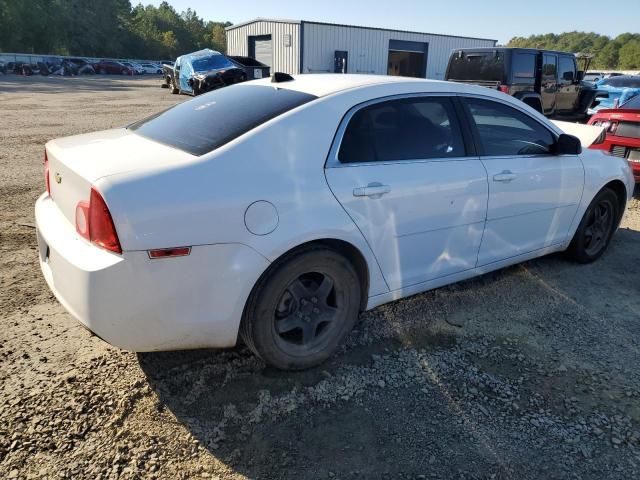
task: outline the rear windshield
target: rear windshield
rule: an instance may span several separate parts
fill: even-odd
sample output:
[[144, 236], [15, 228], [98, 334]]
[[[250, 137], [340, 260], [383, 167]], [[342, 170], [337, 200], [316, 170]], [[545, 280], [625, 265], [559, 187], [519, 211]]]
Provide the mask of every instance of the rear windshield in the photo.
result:
[[229, 59], [222, 55], [214, 55], [206, 57], [197, 58], [192, 61], [193, 68], [195, 72], [200, 72], [217, 69], [225, 68], [229, 68], [234, 66]]
[[504, 52], [496, 51], [478, 53], [470, 52], [454, 53], [450, 60], [448, 72], [448, 79], [453, 80], [473, 80], [496, 81], [502, 82], [504, 75]]
[[240, 85], [227, 87], [202, 95], [143, 120], [130, 125], [129, 129], [142, 136], [198, 156], [208, 153], [273, 118], [317, 98], [309, 94], [293, 90], [276, 88], [263, 85]]

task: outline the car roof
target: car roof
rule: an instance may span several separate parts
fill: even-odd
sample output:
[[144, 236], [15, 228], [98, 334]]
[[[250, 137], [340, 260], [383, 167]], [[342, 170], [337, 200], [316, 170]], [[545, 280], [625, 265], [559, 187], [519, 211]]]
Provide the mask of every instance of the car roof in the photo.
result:
[[[454, 92], [469, 92], [468, 86], [460, 83], [448, 82], [418, 78], [378, 75], [352, 74], [301, 74], [292, 76], [293, 80], [277, 82], [272, 82], [270, 77], [247, 83], [268, 85], [273, 87], [294, 90], [320, 97], [356, 88], [378, 85], [391, 84], [410, 84], [414, 85], [420, 83], [424, 84], [424, 91], [443, 91], [442, 85], [447, 84], [447, 91]], [[476, 87], [482, 91], [491, 91], [483, 87]], [[471, 86], [473, 90], [475, 86]]]

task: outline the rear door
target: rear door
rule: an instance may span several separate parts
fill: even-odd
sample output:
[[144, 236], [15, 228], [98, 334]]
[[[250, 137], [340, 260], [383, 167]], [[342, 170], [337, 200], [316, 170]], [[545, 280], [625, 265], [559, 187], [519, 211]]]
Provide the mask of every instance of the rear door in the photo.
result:
[[485, 221], [488, 190], [485, 169], [477, 156], [468, 154], [453, 99], [444, 96], [419, 95], [371, 102], [353, 109], [343, 120], [327, 163], [326, 177], [331, 190], [363, 234], [374, 252], [391, 291], [475, 267]]
[[469, 97], [464, 100], [476, 136], [478, 152], [488, 174], [489, 194], [487, 220], [478, 259], [479, 266], [513, 257], [564, 242], [567, 238], [569, 227], [575, 215], [582, 195], [584, 176], [582, 163], [577, 155], [556, 155], [552, 153], [556, 135], [539, 121], [520, 110], [496, 100], [476, 97]]

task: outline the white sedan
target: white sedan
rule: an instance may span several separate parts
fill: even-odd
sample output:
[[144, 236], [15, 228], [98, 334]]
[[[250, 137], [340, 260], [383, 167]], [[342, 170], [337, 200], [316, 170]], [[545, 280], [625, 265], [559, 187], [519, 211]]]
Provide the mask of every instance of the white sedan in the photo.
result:
[[580, 143], [521, 102], [491, 89], [454, 83], [381, 76], [277, 74], [273, 77], [222, 88], [125, 127], [50, 141], [45, 145], [46, 192], [38, 199], [35, 210], [41, 267], [48, 284], [61, 303], [92, 332], [112, 344], [133, 352], [235, 346], [238, 336], [266, 362], [282, 369], [304, 369], [326, 360], [353, 327], [360, 311], [553, 252], [566, 251], [580, 263], [600, 258], [619, 224], [634, 185], [627, 161], [592, 150], [582, 150]]
[[162, 74], [162, 68], [161, 66], [149, 63], [145, 63], [141, 64], [137, 64], [137, 66], [144, 72], [142, 73], [151, 74]]

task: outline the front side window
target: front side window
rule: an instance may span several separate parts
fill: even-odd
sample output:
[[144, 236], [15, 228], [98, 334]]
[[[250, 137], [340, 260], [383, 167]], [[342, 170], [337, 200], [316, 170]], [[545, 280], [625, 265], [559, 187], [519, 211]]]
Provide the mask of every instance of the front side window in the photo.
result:
[[449, 99], [440, 97], [420, 97], [414, 98], [393, 100], [374, 104], [358, 110], [351, 118], [343, 136], [338, 156], [341, 163], [406, 160], [456, 157], [465, 156], [464, 144], [453, 105]]
[[561, 56], [559, 62], [559, 80], [561, 84], [565, 85], [572, 84], [576, 77], [576, 71], [575, 62], [573, 58], [565, 56]]
[[489, 156], [547, 154], [551, 153], [556, 138], [548, 129], [532, 118], [516, 109], [494, 101], [469, 98], [465, 100], [477, 129], [482, 155]]
[[142, 136], [198, 156], [210, 152], [271, 119], [317, 98], [311, 94], [284, 88], [279, 89], [263, 85], [249, 85], [245, 84], [222, 88], [194, 98], [148, 118], [130, 125], [129, 129]]

